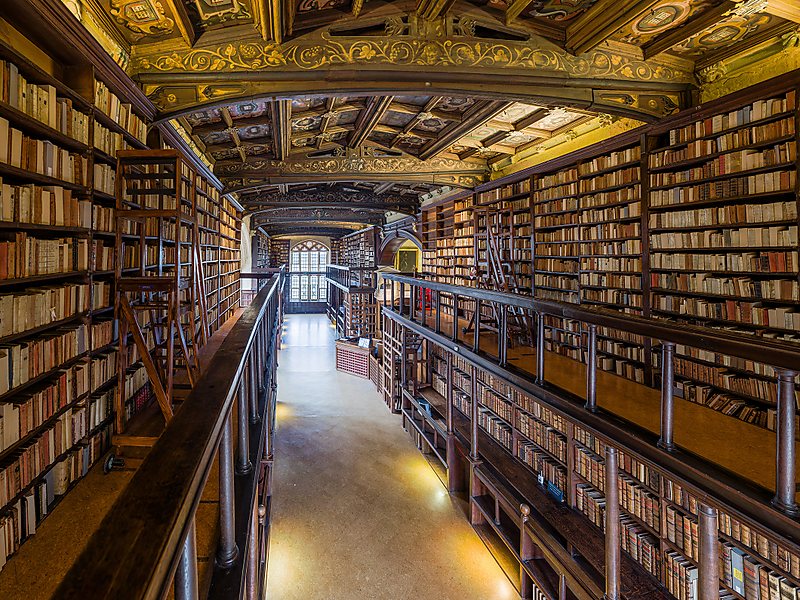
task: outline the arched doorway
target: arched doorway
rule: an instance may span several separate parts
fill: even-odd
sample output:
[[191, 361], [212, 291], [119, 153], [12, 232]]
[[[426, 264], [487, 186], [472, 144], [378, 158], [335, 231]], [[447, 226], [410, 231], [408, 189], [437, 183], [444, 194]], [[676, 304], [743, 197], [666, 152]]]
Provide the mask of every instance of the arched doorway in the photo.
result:
[[330, 249], [319, 240], [307, 239], [295, 243], [290, 250], [287, 312], [294, 313], [324, 313], [327, 301], [327, 284], [325, 278], [325, 270], [330, 261]]

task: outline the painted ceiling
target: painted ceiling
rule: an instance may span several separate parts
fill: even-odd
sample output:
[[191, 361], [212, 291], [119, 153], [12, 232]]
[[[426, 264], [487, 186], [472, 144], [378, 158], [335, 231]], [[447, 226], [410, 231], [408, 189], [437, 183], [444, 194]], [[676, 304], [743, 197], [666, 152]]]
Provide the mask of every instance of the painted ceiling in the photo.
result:
[[[583, 124], [611, 114], [643, 114], [647, 120], [684, 108], [697, 71], [798, 29], [800, 3], [783, 0], [61, 0], [79, 3], [111, 28], [107, 31], [132, 64], [132, 73], [159, 109], [183, 130], [228, 190], [240, 194], [245, 206], [256, 207], [261, 199], [296, 195], [357, 193], [359, 198], [397, 204], [397, 197], [416, 197], [416, 202], [484, 181], [495, 165], [508, 164], [543, 142], [572, 134]], [[347, 63], [403, 73], [438, 63], [455, 69], [466, 63], [495, 75], [507, 63], [520, 73], [543, 69], [552, 73], [557, 88], [559, 79], [585, 78], [577, 87], [603, 82], [581, 99], [555, 101], [552, 93], [515, 95], [500, 85], [488, 89], [473, 72], [468, 78], [473, 94], [453, 89], [428, 93], [393, 80], [354, 91], [311, 76], [313, 69]], [[298, 73], [293, 93], [269, 94], [272, 68], [288, 81], [292, 68]]]

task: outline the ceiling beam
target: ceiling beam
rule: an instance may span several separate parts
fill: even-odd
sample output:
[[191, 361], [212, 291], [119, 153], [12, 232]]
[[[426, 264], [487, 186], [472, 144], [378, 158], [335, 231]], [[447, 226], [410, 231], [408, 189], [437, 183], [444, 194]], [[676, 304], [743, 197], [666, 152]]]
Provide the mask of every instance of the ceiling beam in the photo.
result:
[[406, 125], [402, 128], [402, 132], [398, 133], [391, 142], [390, 147], [394, 147], [403, 139], [404, 135], [412, 131], [416, 127], [418, 123], [424, 120], [428, 114], [432, 115], [435, 108], [444, 98], [440, 96], [434, 96], [427, 102], [422, 111], [418, 111]]
[[532, 0], [513, 0], [508, 6], [505, 12], [505, 24], [510, 25], [522, 12], [525, 9], [531, 4]]
[[419, 155], [420, 160], [426, 160], [435, 156], [448, 148], [482, 124], [496, 116], [510, 106], [512, 102], [493, 100], [485, 100], [477, 103], [464, 115], [465, 119], [444, 129], [436, 139], [423, 147]]
[[696, 59], [695, 67], [698, 71], [722, 61], [744, 53], [751, 49], [765, 42], [779, 39], [785, 34], [791, 33], [797, 29], [797, 25], [793, 22], [784, 20], [777, 22], [771, 26], [757, 31], [755, 33], [745, 37], [739, 41], [710, 52]]
[[264, 225], [261, 226], [267, 235], [271, 237], [277, 237], [285, 235], [313, 235], [325, 237], [337, 238], [342, 237], [362, 228], [361, 226], [343, 227], [331, 227], [324, 225], [307, 224], [304, 226], [295, 226], [279, 224], [273, 227], [269, 227]]
[[196, 40], [196, 32], [187, 11], [183, 0], [164, 0], [175, 18], [175, 22], [184, 41], [189, 47], [193, 46]]
[[263, 40], [270, 40], [278, 44], [283, 43], [283, 27], [282, 23], [283, 17], [283, 11], [280, 0], [256, 0], [255, 5], [259, 14], [258, 20], [260, 33]]
[[454, 4], [456, 0], [418, 0], [416, 11], [418, 16], [425, 20], [434, 20], [445, 15]]
[[272, 133], [274, 153], [277, 160], [284, 160], [288, 157], [291, 147], [291, 112], [292, 108], [290, 100], [275, 100], [271, 102], [272, 125], [273, 130]]
[[800, 4], [798, 4], [797, 0], [769, 0], [766, 10], [766, 12], [775, 16], [798, 23], [800, 23]]
[[374, 225], [381, 225], [385, 220], [385, 211], [371, 211], [340, 209], [280, 208], [258, 210], [250, 214], [256, 217], [255, 222], [261, 224], [318, 222], [359, 223]]
[[362, 144], [376, 128], [394, 100], [394, 96], [376, 96], [369, 99], [366, 107], [360, 114], [356, 122], [355, 127], [348, 140], [347, 145], [351, 148], [356, 148]]
[[724, 14], [735, 8], [736, 4], [730, 0], [724, 0], [720, 5], [708, 9], [678, 26], [670, 29], [646, 43], [642, 47], [644, 59], [649, 59], [702, 31], [720, 21]]
[[617, 31], [638, 17], [641, 13], [654, 7], [659, 0], [601, 0], [596, 3], [575, 22], [567, 28], [566, 46], [568, 50], [577, 55], [590, 51], [598, 46]]
[[395, 184], [394, 182], [383, 182], [374, 189], [374, 193], [379, 195], [389, 191]]
[[363, 7], [364, 0], [352, 0], [351, 5], [351, 11], [354, 18], [358, 17]]

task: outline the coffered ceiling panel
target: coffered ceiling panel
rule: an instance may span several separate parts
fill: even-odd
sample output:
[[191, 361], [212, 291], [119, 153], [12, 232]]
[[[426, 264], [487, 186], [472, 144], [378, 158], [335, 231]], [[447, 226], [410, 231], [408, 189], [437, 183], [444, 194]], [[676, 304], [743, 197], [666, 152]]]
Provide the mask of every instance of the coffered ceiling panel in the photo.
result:
[[800, 12], [790, 0], [79, 0], [130, 55], [131, 72], [166, 120], [176, 118], [229, 191], [240, 193], [247, 206], [257, 207], [262, 200], [290, 206], [320, 194], [346, 205], [349, 197], [373, 205], [407, 206], [397, 199], [421, 200], [450, 190], [479, 184], [500, 161], [523, 157], [533, 146], [569, 138], [573, 129], [603, 113], [651, 121], [690, 105], [701, 69], [735, 55], [760, 52], [765, 41], [776, 39], [797, 28]]

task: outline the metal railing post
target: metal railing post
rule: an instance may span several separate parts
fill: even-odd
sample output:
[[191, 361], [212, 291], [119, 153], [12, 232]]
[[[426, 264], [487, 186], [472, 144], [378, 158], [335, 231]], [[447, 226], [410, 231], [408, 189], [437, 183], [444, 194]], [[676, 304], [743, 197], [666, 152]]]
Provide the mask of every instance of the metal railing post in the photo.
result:
[[453, 313], [452, 336], [452, 340], [457, 342], [458, 336], [458, 319], [457, 321], [458, 310], [459, 294], [453, 294]]
[[585, 408], [594, 413], [597, 409], [596, 399], [597, 385], [597, 326], [591, 323], [588, 328], [587, 351], [587, 388], [586, 401]]
[[771, 504], [785, 513], [792, 515], [798, 514], [798, 506], [795, 500], [796, 490], [796, 464], [795, 460], [796, 448], [795, 432], [796, 428], [796, 403], [795, 380], [797, 373], [786, 369], [774, 369], [778, 380], [776, 443], [776, 492]]
[[184, 543], [180, 558], [174, 578], [174, 595], [176, 600], [197, 600], [199, 596], [198, 589], [197, 562], [196, 544], [195, 523], [194, 517], [192, 517]]
[[698, 507], [699, 549], [698, 600], [719, 600], [719, 558], [718, 523], [717, 512], [710, 506], [700, 503]]
[[248, 391], [250, 387], [247, 383], [245, 376], [248, 372], [245, 368], [239, 383], [237, 398], [237, 430], [238, 438], [236, 458], [236, 470], [237, 474], [244, 475], [249, 474], [252, 470], [252, 465], [249, 455], [249, 429], [250, 425], [249, 418], [249, 406]]
[[675, 344], [671, 342], [662, 342], [662, 375], [661, 398], [661, 427], [660, 438], [658, 442], [658, 446], [666, 450], [670, 450], [674, 449], [673, 431], [674, 425], [674, 362]]
[[508, 329], [508, 305], [500, 304], [500, 323], [498, 337], [498, 362], [501, 367], [505, 367], [507, 364], [509, 340]]
[[616, 448], [607, 445], [605, 457], [605, 485], [606, 507], [605, 554], [605, 600], [620, 600], [620, 519], [618, 481], [618, 452]]
[[537, 313], [537, 329], [536, 352], [536, 379], [537, 383], [542, 384], [545, 382], [545, 331], [544, 313]]
[[480, 331], [479, 322], [480, 314], [482, 303], [480, 299], [475, 299], [475, 310], [474, 314], [475, 316], [473, 332], [473, 351], [477, 354], [480, 350]]
[[235, 503], [234, 480], [233, 449], [231, 414], [229, 413], [224, 424], [219, 445], [219, 488], [220, 538], [216, 558], [219, 565], [223, 568], [228, 568], [232, 566], [238, 556], [238, 549], [235, 539]]
[[258, 405], [259, 387], [257, 373], [257, 367], [253, 348], [251, 348], [248, 363], [250, 389], [249, 404], [249, 415], [250, 423], [255, 424], [259, 422]]
[[477, 373], [477, 368], [472, 365], [471, 372], [471, 420], [471, 434], [470, 457], [473, 461], [477, 461], [479, 456], [478, 451], [478, 442], [479, 428], [478, 417], [479, 413]]

